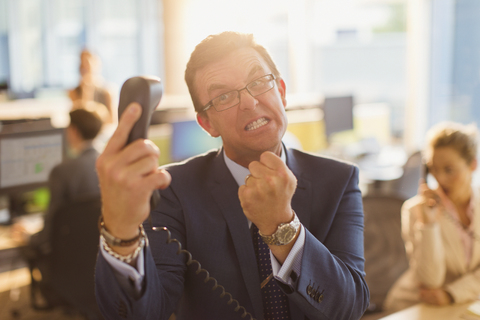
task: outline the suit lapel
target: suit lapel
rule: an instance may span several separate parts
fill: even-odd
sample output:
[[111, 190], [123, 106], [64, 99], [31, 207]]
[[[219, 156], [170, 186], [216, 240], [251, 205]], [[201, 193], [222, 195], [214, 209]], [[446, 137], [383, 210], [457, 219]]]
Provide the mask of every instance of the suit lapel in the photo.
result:
[[310, 222], [311, 212], [310, 201], [312, 194], [311, 182], [306, 178], [300, 165], [294, 155], [292, 149], [287, 149], [287, 165], [297, 178], [297, 188], [294, 195], [292, 199], [292, 207], [295, 211], [299, 219], [304, 226], [304, 227], [308, 228]]
[[[306, 228], [307, 230], [310, 224], [311, 210], [311, 196], [312, 192], [311, 183], [305, 176], [302, 169], [295, 156], [293, 151], [291, 149], [287, 149], [287, 165], [294, 174], [297, 179], [297, 186], [292, 201], [292, 207], [305, 229]], [[304, 313], [289, 299], [291, 318], [294, 319], [303, 319]]]
[[[214, 161], [214, 186], [212, 190], [212, 194], [226, 221], [233, 241], [234, 247], [240, 266], [241, 271], [256, 318], [261, 319], [262, 311], [262, 303], [259, 274], [254, 251], [252, 239], [246, 218], [241, 207], [238, 197], [238, 186], [225, 164], [222, 150]], [[252, 312], [248, 309], [247, 312]]]
[[[238, 186], [225, 164], [223, 156], [223, 149], [214, 160], [214, 182], [212, 190], [212, 194], [226, 221], [234, 244], [234, 248], [237, 256], [244, 281], [257, 319], [262, 319], [263, 310], [261, 293], [259, 285], [260, 281], [252, 239], [246, 218], [241, 207], [238, 197]], [[292, 200], [292, 206], [303, 225], [308, 228], [310, 221], [311, 209], [309, 205], [311, 202], [311, 183], [305, 176], [291, 149], [287, 151], [287, 165], [292, 171], [297, 179], [297, 188]], [[293, 319], [299, 319], [303, 317], [303, 313], [293, 303], [289, 303]]]

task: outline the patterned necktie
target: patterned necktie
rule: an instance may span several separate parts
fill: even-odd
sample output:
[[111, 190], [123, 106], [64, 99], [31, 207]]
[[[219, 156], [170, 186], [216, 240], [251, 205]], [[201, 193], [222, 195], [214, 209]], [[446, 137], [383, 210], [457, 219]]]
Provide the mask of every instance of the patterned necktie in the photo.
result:
[[[291, 319], [288, 301], [286, 296], [278, 286], [274, 280], [270, 280], [261, 290], [263, 303], [264, 317], [265, 320], [287, 320]], [[258, 229], [253, 223], [251, 229], [257, 263], [262, 283], [272, 274], [272, 270], [269, 250], [268, 245], [263, 242], [258, 232]]]

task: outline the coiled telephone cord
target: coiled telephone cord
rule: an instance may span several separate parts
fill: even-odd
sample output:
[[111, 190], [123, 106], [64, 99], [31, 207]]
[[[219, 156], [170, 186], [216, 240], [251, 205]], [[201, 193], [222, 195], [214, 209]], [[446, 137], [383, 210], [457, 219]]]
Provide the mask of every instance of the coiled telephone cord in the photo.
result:
[[250, 320], [256, 320], [244, 307], [240, 305], [238, 301], [232, 297], [230, 293], [225, 291], [225, 289], [221, 284], [220, 286], [215, 278], [210, 276], [209, 272], [205, 269], [202, 268], [200, 262], [192, 258], [191, 254], [188, 250], [182, 249], [182, 244], [176, 239], [171, 237], [171, 232], [165, 227], [153, 227], [152, 225], [152, 230], [157, 231], [167, 231], [167, 239], [166, 243], [169, 244], [174, 242], [178, 245], [177, 255], [184, 253], [187, 255], [188, 259], [186, 263], [188, 267], [192, 264], [196, 264], [197, 266], [196, 274], [205, 273], [204, 283], [208, 283], [211, 279], [214, 283], [211, 291], [215, 291], [217, 288], [221, 288], [220, 298], [228, 296], [229, 300], [227, 302], [228, 306], [229, 305], [235, 302], [236, 306], [234, 309], [235, 312], [244, 311], [240, 318], [244, 318], [248, 316]]

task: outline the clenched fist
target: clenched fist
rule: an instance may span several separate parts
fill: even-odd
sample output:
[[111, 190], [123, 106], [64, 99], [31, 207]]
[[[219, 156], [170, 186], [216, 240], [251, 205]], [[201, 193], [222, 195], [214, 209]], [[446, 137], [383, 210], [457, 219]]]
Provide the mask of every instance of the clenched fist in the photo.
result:
[[242, 208], [246, 217], [256, 225], [262, 234], [270, 235], [274, 233], [280, 223], [290, 222], [293, 217], [293, 212], [291, 206], [291, 200], [296, 188], [297, 180], [291, 171], [281, 159], [272, 152], [267, 151], [262, 154], [259, 161], [254, 161], [249, 164], [250, 176], [247, 180], [245, 185], [240, 186], [238, 193]]

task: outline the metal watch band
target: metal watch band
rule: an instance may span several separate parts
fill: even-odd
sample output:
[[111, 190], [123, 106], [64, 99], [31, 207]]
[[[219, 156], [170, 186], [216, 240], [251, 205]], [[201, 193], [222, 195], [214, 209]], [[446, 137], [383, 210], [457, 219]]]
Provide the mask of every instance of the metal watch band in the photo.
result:
[[[277, 245], [275, 246], [285, 245], [291, 242], [295, 237], [301, 225], [299, 220], [295, 212], [295, 211], [292, 210], [294, 215], [294, 217], [292, 221], [288, 223], [283, 223], [278, 226], [276, 232], [271, 235], [263, 235], [259, 230], [259, 235], [261, 236], [263, 241], [268, 245]], [[279, 241], [278, 236], [279, 233], [281, 229], [281, 228], [286, 225], [287, 225], [291, 228], [295, 230], [295, 231], [290, 238], [285, 241]]]
[[142, 224], [139, 227], [139, 234], [133, 238], [125, 240], [116, 237], [109, 233], [107, 229], [105, 227], [103, 219], [103, 216], [100, 216], [99, 223], [99, 230], [101, 235], [102, 235], [109, 246], [118, 246], [125, 247], [130, 246], [138, 242], [141, 237], [146, 237], [144, 229]]

